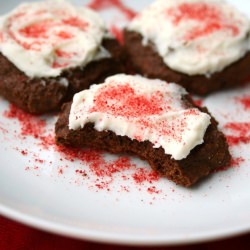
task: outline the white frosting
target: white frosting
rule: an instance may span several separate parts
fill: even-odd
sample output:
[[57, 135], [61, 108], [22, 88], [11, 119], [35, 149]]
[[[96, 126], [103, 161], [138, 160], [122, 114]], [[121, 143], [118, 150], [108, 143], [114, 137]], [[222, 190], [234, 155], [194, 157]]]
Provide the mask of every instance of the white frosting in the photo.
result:
[[202, 112], [195, 108], [186, 108], [182, 100], [182, 96], [186, 94], [185, 90], [181, 87], [175, 84], [169, 84], [160, 80], [152, 80], [139, 76], [132, 76], [119, 74], [106, 79], [105, 83], [91, 86], [90, 90], [85, 90], [79, 93], [74, 96], [69, 118], [69, 128], [75, 130], [82, 128], [88, 123], [94, 123], [97, 131], [109, 130], [121, 136], [127, 136], [132, 139], [140, 141], [149, 141], [157, 148], [162, 147], [165, 151], [165, 153], [171, 155], [175, 160], [180, 160], [188, 156], [191, 150], [196, 146], [203, 143], [203, 138], [206, 130], [210, 123], [210, 116]]
[[48, 0], [43, 2], [25, 3], [20, 5], [10, 13], [0, 18], [0, 52], [29, 77], [55, 77], [60, 75], [63, 70], [79, 66], [83, 67], [91, 61], [110, 56], [104, 49], [100, 47], [106, 31], [104, 23], [98, 14], [87, 8], [79, 6], [76, 7], [63, 0]]
[[156, 0], [152, 5], [147, 8], [132, 21], [128, 26], [128, 30], [140, 33], [144, 37], [143, 45], [147, 45], [150, 41], [154, 45], [156, 50], [163, 59], [166, 65], [172, 69], [190, 75], [197, 75], [202, 74], [209, 75], [222, 70], [229, 65], [243, 57], [249, 50], [250, 39], [247, 36], [250, 31], [250, 22], [248, 18], [234, 7], [222, 0]]

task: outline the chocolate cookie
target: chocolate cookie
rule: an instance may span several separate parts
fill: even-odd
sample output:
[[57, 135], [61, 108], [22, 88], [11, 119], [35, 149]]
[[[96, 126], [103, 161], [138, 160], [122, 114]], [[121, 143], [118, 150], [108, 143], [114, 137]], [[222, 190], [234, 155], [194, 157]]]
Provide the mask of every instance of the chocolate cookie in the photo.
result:
[[[226, 166], [230, 163], [231, 158], [225, 137], [218, 129], [216, 120], [208, 114], [207, 109], [197, 107], [183, 90], [175, 85], [169, 85], [170, 92], [161, 91], [165, 97], [157, 99], [156, 94], [158, 93], [156, 89], [150, 94], [146, 90], [149, 85], [162, 86], [169, 84], [159, 81], [147, 80], [138, 76], [134, 77], [122, 75], [117, 75], [106, 80], [105, 84], [97, 85], [88, 90], [75, 95], [73, 103], [66, 103], [63, 107], [55, 127], [56, 143], [78, 148], [87, 147], [104, 150], [113, 153], [130, 153], [148, 161], [152, 168], [165, 177], [173, 181], [177, 184], [189, 187], [218, 168]], [[196, 142], [190, 141], [191, 137], [195, 138]], [[127, 101], [127, 106], [123, 105], [123, 101]], [[146, 81], [146, 86], [139, 83]], [[143, 96], [137, 93], [144, 93]], [[137, 85], [137, 89], [132, 86]], [[197, 120], [201, 121], [195, 124]]]
[[108, 76], [119, 72], [123, 72], [123, 52], [118, 42], [107, 33], [106, 28], [103, 21], [98, 14], [87, 8], [83, 7], [76, 7], [65, 1], [45, 1], [43, 2], [25, 3], [20, 5], [10, 13], [2, 17], [0, 23], [0, 94], [8, 100], [29, 113], [38, 114], [44, 113], [60, 109], [62, 103], [72, 98], [73, 94], [87, 88], [93, 83], [99, 83]]
[[177, 83], [186, 88], [189, 92], [200, 95], [205, 95], [220, 90], [240, 86], [250, 77], [249, 65], [250, 63], [250, 22], [248, 17], [226, 2], [217, 0], [210, 2], [203, 0], [192, 1], [190, 0], [172, 1], [168, 0], [164, 1], [158, 0], [140, 13], [126, 28], [124, 32], [125, 47], [127, 54], [128, 61], [132, 64], [137, 72], [151, 78], [157, 78]]

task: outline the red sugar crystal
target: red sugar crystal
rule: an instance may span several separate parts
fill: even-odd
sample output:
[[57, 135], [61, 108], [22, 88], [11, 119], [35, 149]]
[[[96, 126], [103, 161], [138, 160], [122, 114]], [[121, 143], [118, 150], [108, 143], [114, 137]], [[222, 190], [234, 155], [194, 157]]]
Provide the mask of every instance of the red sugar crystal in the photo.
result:
[[39, 145], [40, 146], [45, 149], [48, 149], [50, 146], [54, 146], [55, 144], [55, 139], [54, 134], [42, 135], [42, 133], [39, 137], [40, 142]]
[[[18, 31], [19, 35], [32, 40], [28, 42], [24, 42], [20, 40], [16, 34], [12, 32], [12, 26], [19, 21], [18, 19], [27, 13], [19, 13], [9, 18], [8, 35], [14, 40], [21, 46], [27, 50], [32, 50], [39, 51], [42, 45], [50, 42], [51, 30], [59, 27], [59, 30], [52, 33], [60, 39], [65, 40], [70, 39], [74, 37], [73, 33], [65, 30], [60, 30], [64, 26], [62, 25], [70, 26], [78, 28], [83, 31], [88, 27], [88, 23], [81, 19], [76, 17], [69, 17], [61, 21], [51, 19], [47, 19], [32, 23], [29, 25], [23, 28]], [[42, 14], [46, 14], [46, 10], [42, 10], [34, 14], [38, 16]], [[59, 12], [54, 11], [54, 15], [65, 15], [65, 13], [58, 11]], [[54, 68], [58, 68], [60, 66], [54, 66]]]
[[48, 37], [48, 33], [49, 29], [50, 29], [55, 26], [55, 22], [52, 20], [48, 19], [41, 22], [35, 23], [33, 23], [20, 30], [19, 31], [20, 34], [28, 38], [40, 38], [47, 39]]
[[55, 51], [55, 53], [57, 57], [66, 58], [70, 58], [75, 55], [75, 53], [71, 53], [63, 51], [59, 49]]
[[137, 170], [132, 176], [135, 182], [139, 184], [143, 183], [144, 182], [152, 183], [152, 182], [160, 180], [159, 179], [159, 175], [154, 171], [150, 170], [150, 171], [143, 168], [141, 168]]
[[7, 134], [8, 132], [8, 130], [0, 126], [0, 130], [3, 134]]
[[65, 40], [70, 39], [74, 37], [74, 35], [69, 32], [64, 31], [60, 31], [55, 33], [60, 39], [64, 39]]
[[25, 156], [29, 154], [28, 153], [26, 150], [21, 150], [21, 154]]
[[130, 162], [130, 159], [127, 157], [120, 157], [117, 159], [113, 161], [106, 161], [103, 152], [101, 151], [89, 149], [81, 149], [67, 148], [62, 146], [58, 146], [57, 149], [60, 152], [64, 153], [66, 159], [72, 161], [79, 160], [89, 165], [90, 171], [99, 177], [111, 177], [115, 174], [129, 169], [135, 165]]
[[[129, 84], [119, 84], [119, 82], [115, 85], [101, 88], [94, 98], [94, 103], [93, 107], [89, 109], [89, 113], [99, 112], [114, 116], [115, 117], [122, 117], [130, 122], [133, 118], [139, 132], [133, 134], [133, 138], [135, 138], [140, 142], [142, 139], [140, 131], [147, 129], [151, 133], [156, 133], [157, 137], [166, 136], [170, 137], [178, 143], [182, 143], [182, 134], [184, 133], [187, 126], [187, 119], [190, 117], [198, 116], [199, 114], [198, 110], [194, 109], [188, 109], [184, 112], [182, 117], [173, 117], [169, 120], [160, 119], [158, 120], [152, 119], [152, 115], [162, 115], [163, 113], [176, 110], [172, 106], [171, 96], [170, 95], [166, 101], [161, 91], [156, 91], [150, 94], [150, 96], [138, 94]], [[158, 139], [156, 139], [155, 144], [158, 144]]]
[[159, 114], [162, 112], [163, 98], [162, 94], [158, 92], [154, 93], [150, 98], [144, 97], [146, 96], [136, 94], [134, 89], [128, 85], [118, 85], [107, 89], [103, 89], [96, 97], [94, 106], [91, 112], [103, 112], [111, 114], [115, 116], [136, 117]]
[[236, 157], [238, 158], [232, 158], [229, 166], [226, 166], [215, 170], [214, 172], [226, 171], [227, 170], [234, 167], [240, 167], [241, 163], [245, 162], [245, 159], [241, 157]]
[[[95, 150], [89, 149], [81, 149], [67, 148], [63, 146], [58, 146], [57, 149], [60, 152], [64, 154], [66, 159], [72, 161], [77, 159], [88, 165], [89, 169], [97, 178], [97, 182], [96, 186], [101, 189], [107, 188], [112, 181], [115, 174], [123, 172], [127, 170], [133, 170], [136, 172], [132, 176], [133, 180], [138, 184], [141, 184], [145, 182], [152, 183], [158, 181], [160, 177], [155, 171], [141, 168], [137, 169], [137, 166], [131, 162], [130, 158], [124, 156], [119, 158], [115, 160], [106, 160], [103, 152]], [[75, 172], [78, 174], [85, 176], [87, 175], [85, 171], [77, 169]], [[104, 177], [109, 177], [109, 182], [105, 181], [102, 181]]]
[[[44, 45], [44, 42], [40, 40], [41, 41], [37, 40], [29, 43], [21, 41], [11, 30], [7, 30], [9, 31], [7, 32], [10, 38], [12, 38], [14, 41], [25, 49], [28, 50], [40, 51], [40, 48], [43, 43]], [[10, 24], [10, 29], [11, 27], [14, 24]]]
[[201, 99], [197, 99], [192, 101], [194, 102], [196, 106], [201, 107], [203, 106], [203, 100]]
[[236, 101], [240, 103], [244, 106], [245, 110], [250, 110], [250, 95], [246, 95], [248, 96], [239, 97], [241, 98], [236, 98]]
[[237, 157], [239, 158], [234, 158], [231, 160], [231, 164], [230, 165], [235, 167], [239, 167], [241, 163], [245, 162], [245, 159], [241, 157]]
[[[62, 146], [56, 146], [55, 141], [54, 134], [47, 134], [45, 121], [41, 120], [39, 117], [28, 114], [11, 104], [8, 110], [4, 112], [4, 116], [11, 119], [17, 119], [21, 127], [21, 136], [31, 136], [39, 140], [38, 145], [45, 149], [48, 149], [52, 146], [55, 150], [64, 155], [64, 158], [72, 162], [76, 160], [80, 161], [88, 166], [90, 172], [96, 176], [95, 184], [96, 188], [110, 190], [110, 185], [113, 181], [117, 173], [121, 173], [121, 177], [125, 180], [133, 179], [138, 184], [142, 184], [143, 182], [150, 183], [156, 182], [160, 178], [157, 173], [151, 170], [139, 168], [138, 170], [136, 164], [132, 163], [130, 158], [125, 156], [121, 156], [114, 160], [106, 160], [104, 152], [96, 150], [88, 149], [69, 148]], [[36, 154], [30, 154], [27, 149], [17, 150], [24, 156], [29, 155], [33, 158], [31, 162], [35, 163], [44, 164], [46, 161], [42, 159]], [[75, 173], [85, 177], [87, 176], [86, 171], [77, 169]], [[156, 193], [161, 192], [152, 187], [148, 188], [149, 193]], [[33, 167], [26, 167], [25, 170], [39, 170], [38, 165]], [[63, 168], [59, 166], [58, 171], [60, 175], [64, 173]], [[130, 175], [125, 172], [127, 170], [133, 170], [134, 174]], [[127, 187], [125, 191], [129, 191]], [[108, 181], [104, 179], [107, 177]], [[48, 163], [52, 165], [52, 162]]]
[[56, 68], [63, 68], [68, 66], [68, 63], [61, 63], [61, 64], [56, 61], [54, 63], [53, 61], [52, 68], [58, 69]]
[[43, 164], [44, 162], [44, 160], [37, 158], [36, 157], [35, 162], [37, 162]]
[[63, 169], [61, 168], [58, 169], [58, 174], [62, 175], [63, 173]]
[[85, 177], [87, 176], [87, 174], [85, 170], [77, 170], [75, 171], [78, 175], [79, 174]]
[[179, 5], [177, 9], [176, 8], [172, 8], [167, 11], [167, 14], [171, 16], [173, 23], [176, 25], [187, 20], [193, 20], [199, 23], [199, 27], [194, 28], [186, 35], [185, 40], [193, 40], [202, 37], [206, 36], [217, 31], [223, 30], [230, 33], [233, 37], [239, 34], [239, 30], [237, 26], [229, 24], [224, 21], [223, 14], [216, 6], [213, 6], [206, 3], [184, 3]]
[[24, 136], [32, 136], [35, 138], [39, 138], [45, 131], [46, 122], [43, 120], [37, 117], [27, 113], [19, 109], [15, 106], [12, 104], [9, 105], [9, 110], [5, 111], [4, 114], [5, 117], [13, 119], [17, 119], [19, 121], [21, 128], [21, 135]]
[[232, 146], [237, 145], [241, 143], [245, 143], [246, 144], [250, 142], [250, 123], [241, 123], [233, 122], [225, 125], [224, 128], [233, 132], [233, 134], [231, 135], [227, 135], [226, 137], [229, 144], [230, 145]]
[[84, 31], [88, 26], [89, 24], [85, 21], [79, 18], [75, 17], [71, 17], [67, 19], [65, 19], [63, 20], [63, 24], [64, 24], [78, 28]]
[[150, 187], [146, 190], [151, 194], [158, 194], [162, 191], [161, 190], [157, 190], [155, 186], [151, 186], [153, 187]]

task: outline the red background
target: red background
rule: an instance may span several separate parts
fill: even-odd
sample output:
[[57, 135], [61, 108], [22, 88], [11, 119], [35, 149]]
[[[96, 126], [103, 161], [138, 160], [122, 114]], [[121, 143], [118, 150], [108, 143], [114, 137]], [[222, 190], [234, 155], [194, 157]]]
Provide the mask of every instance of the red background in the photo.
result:
[[[60, 236], [55, 235], [37, 230], [20, 224], [12, 221], [3, 217], [0, 217], [0, 250], [26, 250], [33, 249], [37, 250], [48, 249], [63, 249], [76, 250], [80, 249], [87, 250], [130, 250], [145, 249], [144, 247], [136, 247], [120, 246], [105, 244], [100, 244], [91, 242], [76, 240]], [[240, 236], [224, 240], [200, 244], [183, 246], [175, 247], [147, 247], [146, 249], [151, 250], [155, 249], [158, 250], [170, 250], [174, 249], [179, 250], [211, 250], [209, 249], [217, 250], [232, 249], [236, 250], [249, 249], [250, 238], [250, 234]]]

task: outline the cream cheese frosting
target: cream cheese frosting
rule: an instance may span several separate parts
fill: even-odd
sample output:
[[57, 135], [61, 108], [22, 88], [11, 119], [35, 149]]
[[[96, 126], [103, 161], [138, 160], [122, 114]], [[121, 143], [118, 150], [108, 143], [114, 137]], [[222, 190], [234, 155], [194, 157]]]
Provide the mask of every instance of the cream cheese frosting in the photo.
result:
[[139, 141], [149, 141], [157, 148], [162, 147], [168, 155], [177, 160], [185, 159], [192, 149], [203, 142], [204, 135], [210, 123], [210, 116], [200, 111], [196, 108], [188, 108], [182, 99], [183, 95], [187, 94], [183, 88], [175, 84], [157, 80], [148, 79], [141, 76], [132, 76], [123, 74], [119, 74], [114, 76], [107, 78], [103, 84], [92, 85], [90, 89], [80, 92], [74, 96], [69, 118], [69, 129], [76, 130], [82, 128], [88, 123], [94, 123], [95, 130], [100, 131], [109, 130], [120, 136], [127, 136], [131, 139], [135, 139]]
[[229, 65], [243, 57], [250, 49], [250, 41], [249, 37], [250, 27], [250, 22], [248, 17], [226, 2], [222, 0], [156, 0], [154, 3], [144, 10], [128, 25], [127, 29], [141, 34], [143, 38], [143, 45], [153, 44], [153, 45], [167, 66], [176, 71], [190, 75], [208, 75], [221, 71]]
[[0, 18], [0, 52], [20, 70], [30, 77], [55, 77], [60, 75], [63, 70], [75, 67], [84, 67], [91, 61], [100, 59], [104, 57], [110, 57], [109, 53], [102, 48], [101, 44], [106, 32], [104, 21], [100, 18], [98, 14], [87, 8], [80, 6], [74, 6], [68, 2], [63, 0], [48, 0], [42, 2], [24, 3], [20, 5], [10, 13]]

